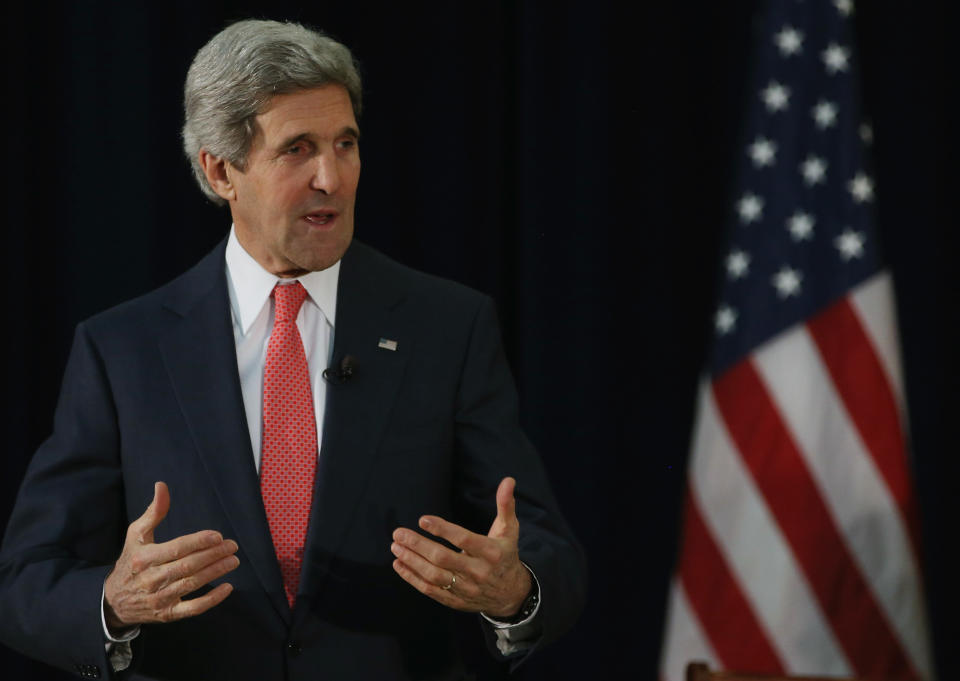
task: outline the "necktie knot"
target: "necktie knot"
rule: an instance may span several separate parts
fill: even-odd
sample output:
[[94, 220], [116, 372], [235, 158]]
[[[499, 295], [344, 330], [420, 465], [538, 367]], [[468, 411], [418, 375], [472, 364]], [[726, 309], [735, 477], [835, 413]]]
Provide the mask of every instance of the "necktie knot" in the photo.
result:
[[301, 307], [307, 295], [306, 291], [298, 280], [290, 284], [277, 284], [274, 289], [275, 309], [275, 324], [286, 322], [294, 323]]

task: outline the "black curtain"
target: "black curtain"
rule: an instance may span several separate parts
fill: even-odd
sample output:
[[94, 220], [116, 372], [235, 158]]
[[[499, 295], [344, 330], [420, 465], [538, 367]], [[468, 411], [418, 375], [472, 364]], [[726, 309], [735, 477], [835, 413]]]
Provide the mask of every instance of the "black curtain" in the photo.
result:
[[[357, 237], [411, 266], [460, 281], [496, 297], [521, 398], [524, 425], [543, 456], [566, 514], [586, 546], [592, 572], [587, 610], [573, 632], [520, 669], [525, 679], [594, 678], [603, 674], [655, 679], [666, 591], [674, 554], [696, 384], [709, 342], [713, 295], [745, 98], [755, 2], [610, 3], [600, 0], [396, 3], [134, 1], [121, 3], [90, 0], [52, 10], [41, 3], [21, 3], [4, 9], [5, 129], [4, 335], [9, 338], [4, 385], [5, 460], [0, 485], [0, 528], [7, 518], [29, 457], [48, 431], [73, 328], [78, 320], [154, 288], [185, 270], [225, 235], [230, 216], [207, 202], [193, 183], [179, 144], [183, 76], [196, 49], [230, 20], [251, 17], [299, 20], [323, 29], [349, 45], [360, 60], [366, 84]], [[950, 422], [955, 404], [953, 237], [947, 230], [946, 138], [955, 81], [946, 81], [946, 10], [931, 2], [902, 3], [860, 2], [856, 8], [867, 109], [874, 122], [880, 227], [897, 286], [916, 475], [923, 507], [927, 586], [940, 670], [956, 637], [956, 589], [948, 555], [958, 503], [952, 487], [957, 467]], [[19, 680], [62, 678], [57, 672], [0, 647], [2, 676]]]

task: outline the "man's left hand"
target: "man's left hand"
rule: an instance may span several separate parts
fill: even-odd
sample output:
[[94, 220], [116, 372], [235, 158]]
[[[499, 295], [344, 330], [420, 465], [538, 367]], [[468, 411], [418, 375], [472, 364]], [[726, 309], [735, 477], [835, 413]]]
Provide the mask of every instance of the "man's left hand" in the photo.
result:
[[421, 528], [459, 548], [458, 552], [406, 528], [394, 530], [391, 551], [396, 557], [392, 566], [402, 578], [424, 594], [444, 605], [459, 610], [483, 613], [491, 617], [507, 618], [518, 612], [532, 586], [531, 575], [518, 556], [519, 522], [516, 515], [514, 494], [515, 480], [508, 476], [500, 482], [496, 495], [497, 514], [487, 535], [476, 534], [436, 516], [422, 516], [418, 522]]

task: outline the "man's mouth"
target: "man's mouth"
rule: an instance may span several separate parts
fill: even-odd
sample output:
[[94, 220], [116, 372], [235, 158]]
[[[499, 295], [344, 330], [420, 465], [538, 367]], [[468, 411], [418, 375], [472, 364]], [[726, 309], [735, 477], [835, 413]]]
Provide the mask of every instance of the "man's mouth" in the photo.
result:
[[326, 225], [333, 221], [337, 217], [337, 213], [332, 210], [322, 210], [313, 212], [312, 212], [304, 216], [304, 219], [311, 224], [319, 226]]

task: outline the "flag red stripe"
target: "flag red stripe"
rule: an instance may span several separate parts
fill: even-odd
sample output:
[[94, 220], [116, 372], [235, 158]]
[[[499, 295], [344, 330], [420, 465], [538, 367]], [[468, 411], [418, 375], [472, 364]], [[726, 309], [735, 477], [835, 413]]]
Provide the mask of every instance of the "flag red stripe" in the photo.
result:
[[848, 298], [844, 298], [810, 320], [807, 325], [833, 381], [849, 413], [850, 417], [877, 466], [904, 518], [915, 553], [919, 555], [919, 520], [909, 472], [900, 416], [893, 390], [876, 353], [872, 343]]
[[917, 678], [917, 674], [852, 557], [797, 447], [752, 363], [748, 360], [738, 363], [714, 381], [713, 386], [718, 408], [734, 442], [789, 544], [840, 644], [858, 676], [883, 678]]
[[692, 609], [711, 645], [725, 668], [761, 673], [782, 674], [784, 670], [764, 631], [756, 618], [739, 585], [704, 522], [699, 509], [688, 488], [684, 507], [685, 532], [678, 572]]

